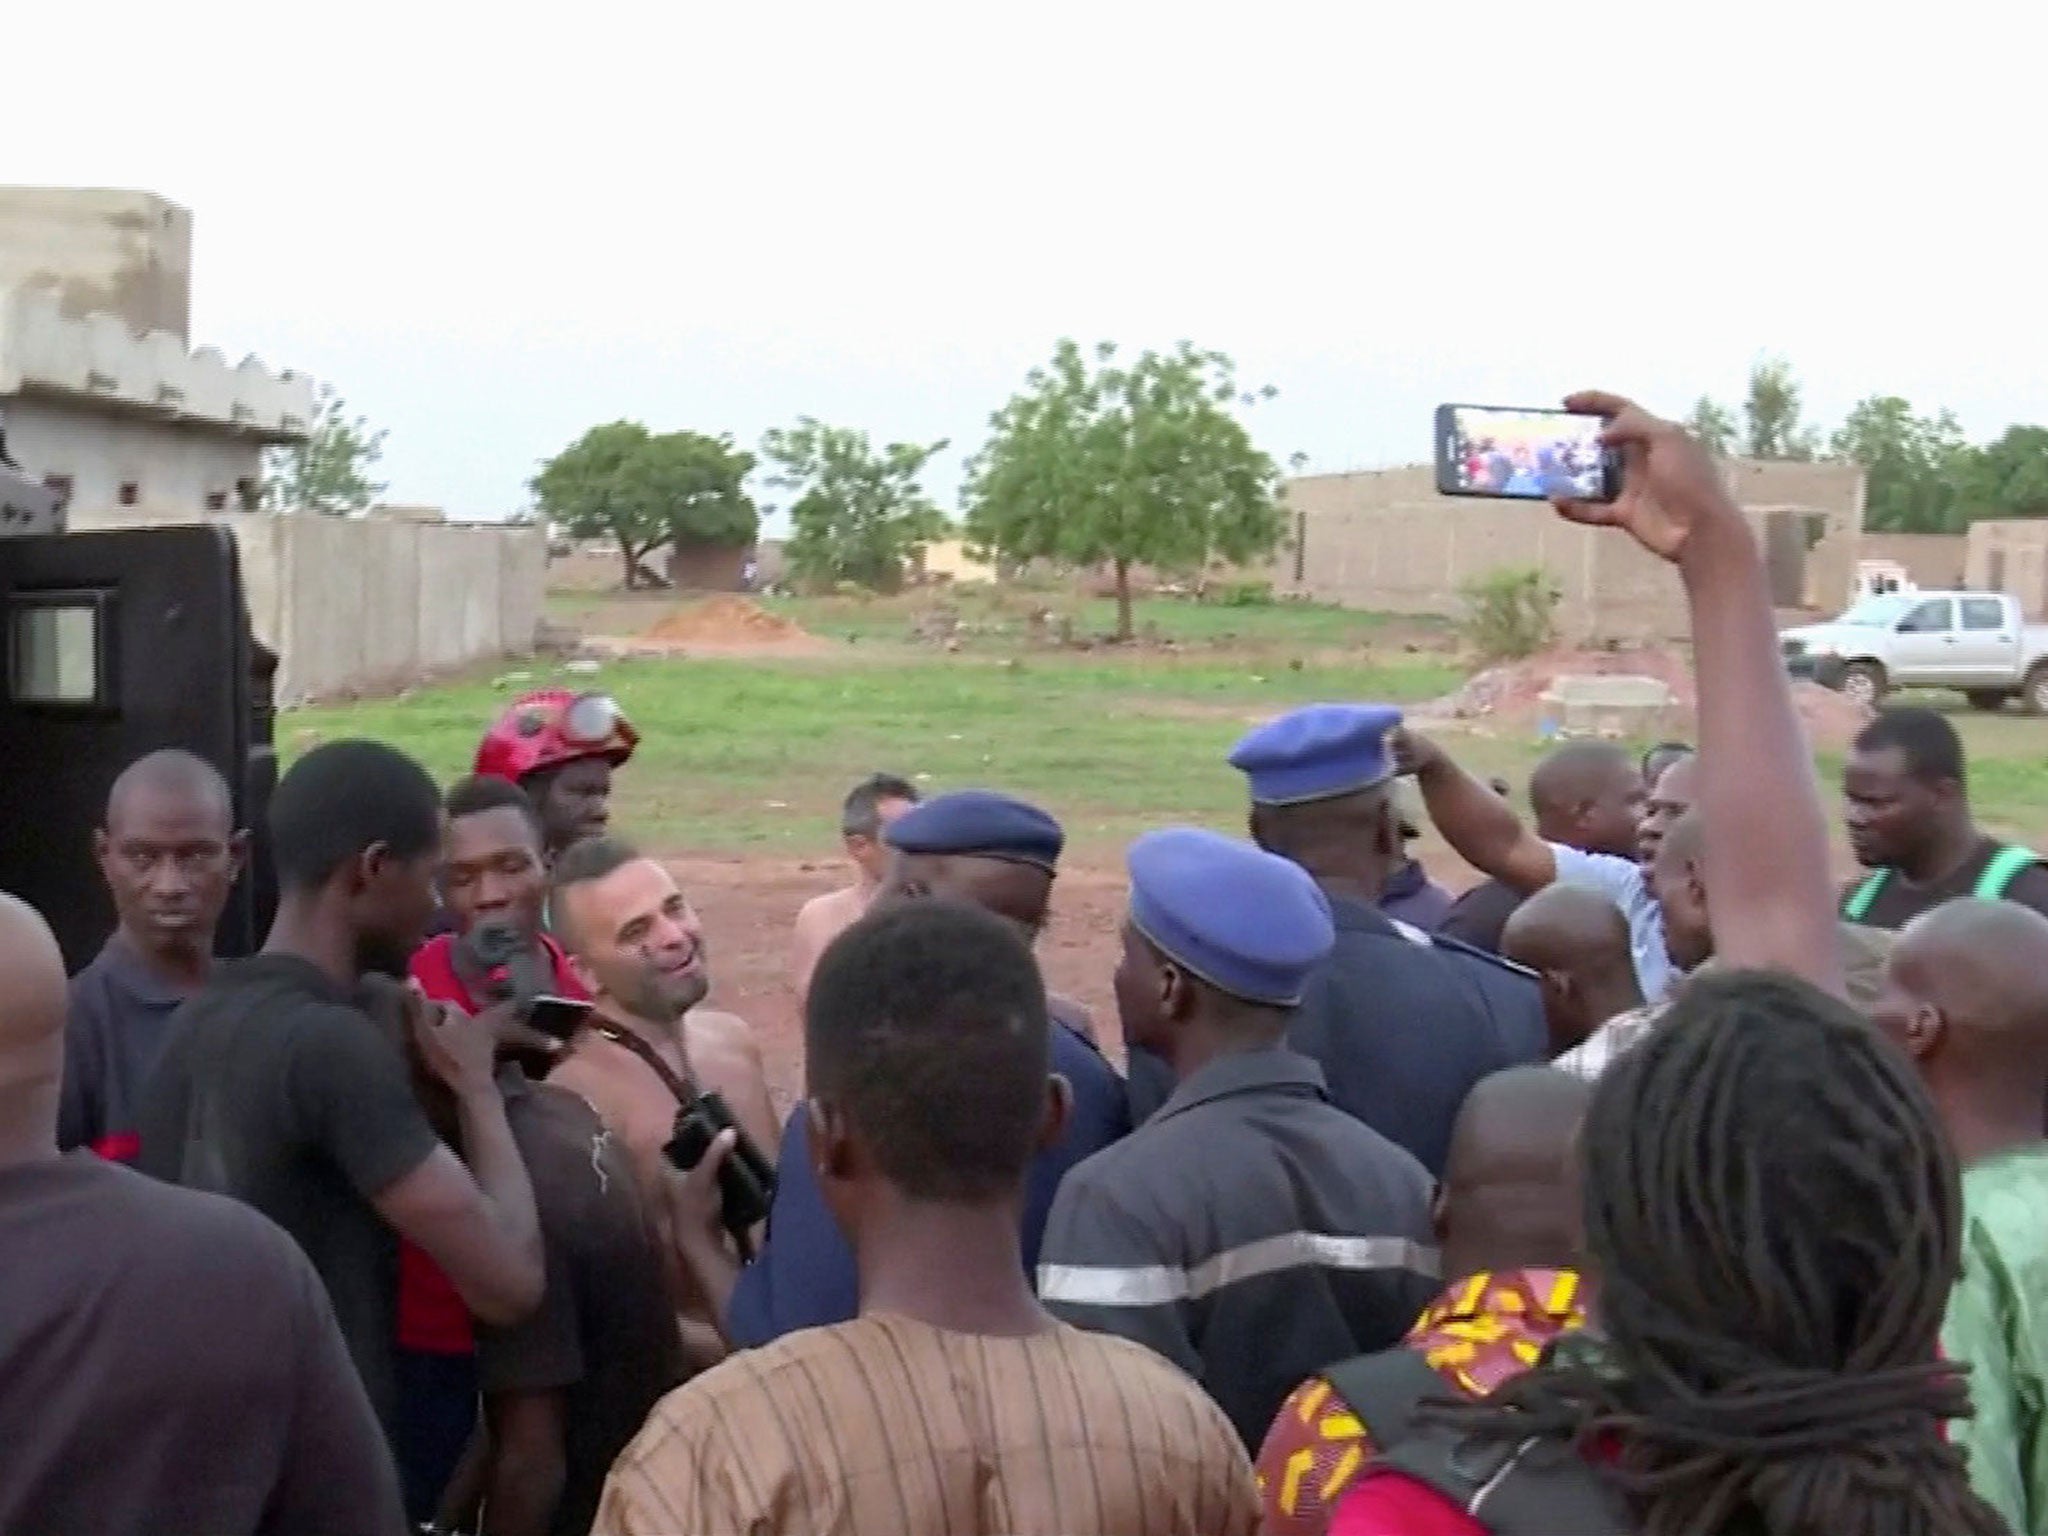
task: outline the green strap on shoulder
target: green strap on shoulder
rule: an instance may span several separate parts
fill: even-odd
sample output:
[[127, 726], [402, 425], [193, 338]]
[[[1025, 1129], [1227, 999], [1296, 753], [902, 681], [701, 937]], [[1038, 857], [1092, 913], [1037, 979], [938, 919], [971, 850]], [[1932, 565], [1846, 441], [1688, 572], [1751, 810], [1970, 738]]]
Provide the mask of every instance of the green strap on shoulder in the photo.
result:
[[1874, 872], [1851, 894], [1843, 909], [1843, 917], [1852, 922], [1861, 922], [1874, 904], [1887, 881], [1890, 871], [1881, 869]]
[[[2030, 848], [2017, 845], [2002, 845], [1987, 864], [1974, 886], [1972, 895], [1978, 899], [1996, 900], [2001, 898], [2013, 880], [2024, 871], [2041, 861], [2041, 856]], [[1890, 870], [1881, 869], [1872, 873], [1850, 896], [1844, 906], [1842, 916], [1852, 922], [1861, 922], [1877, 900], [1889, 878]]]
[[2000, 899], [2014, 878], [2039, 861], [2040, 856], [2030, 848], [2014, 845], [2004, 845], [1991, 859], [1975, 885], [1973, 893], [1978, 899], [1993, 900]]

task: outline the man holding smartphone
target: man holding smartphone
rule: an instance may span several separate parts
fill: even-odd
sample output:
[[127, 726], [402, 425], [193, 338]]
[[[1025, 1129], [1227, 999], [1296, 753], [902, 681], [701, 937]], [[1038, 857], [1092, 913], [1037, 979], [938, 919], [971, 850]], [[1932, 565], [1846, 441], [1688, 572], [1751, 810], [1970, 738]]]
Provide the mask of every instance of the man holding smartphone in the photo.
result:
[[[409, 965], [410, 978], [426, 998], [477, 1014], [518, 990], [586, 1000], [561, 948], [541, 930], [547, 879], [540, 819], [527, 795], [514, 783], [492, 777], [470, 777], [451, 786], [444, 799], [446, 827], [438, 882], [453, 931], [438, 934], [416, 951]], [[400, 1242], [396, 1357], [401, 1382], [400, 1419], [394, 1437], [410, 1514], [424, 1520], [440, 1505], [476, 1427], [478, 1387], [475, 1337], [469, 1310], [444, 1272], [418, 1246]], [[485, 954], [478, 933], [492, 927], [504, 930], [520, 951], [509, 961]]]

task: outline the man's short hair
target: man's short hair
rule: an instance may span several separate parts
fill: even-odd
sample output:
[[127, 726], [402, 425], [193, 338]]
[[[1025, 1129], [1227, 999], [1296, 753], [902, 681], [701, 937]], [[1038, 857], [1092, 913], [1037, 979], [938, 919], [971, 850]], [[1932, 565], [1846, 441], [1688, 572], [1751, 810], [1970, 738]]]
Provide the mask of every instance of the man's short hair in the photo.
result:
[[881, 825], [880, 805], [887, 800], [899, 800], [914, 804], [919, 803], [920, 795], [916, 787], [906, 779], [885, 773], [876, 773], [856, 785], [844, 799], [841, 821], [841, 833], [847, 837], [876, 837]]
[[357, 739], [331, 742], [316, 747], [292, 765], [275, 787], [268, 809], [274, 863], [281, 890], [302, 892], [323, 886], [343, 865], [379, 843], [398, 859], [410, 860], [431, 852], [440, 842], [441, 798], [432, 778], [412, 757], [382, 742]]
[[888, 1181], [911, 1199], [978, 1203], [1019, 1187], [1034, 1154], [1046, 1111], [1051, 1042], [1044, 986], [1029, 949], [1014, 927], [980, 908], [942, 898], [881, 906], [848, 929], [827, 949], [814, 974], [806, 1005], [806, 1066], [812, 1094], [842, 1109], [870, 1146]]
[[516, 784], [496, 777], [473, 775], [458, 780], [450, 786], [444, 799], [445, 814], [451, 821], [472, 815], [498, 810], [515, 810], [524, 818], [538, 839], [542, 833], [541, 819], [531, 797]]
[[1855, 750], [1868, 753], [1895, 748], [1901, 752], [1910, 776], [1928, 785], [1947, 778], [1960, 786], [1966, 783], [1965, 755], [1961, 738], [1947, 717], [1934, 710], [1919, 706], [1901, 706], [1882, 710], [1854, 739]]
[[557, 857], [550, 872], [548, 907], [549, 920], [557, 938], [573, 949], [575, 942], [574, 924], [569, 920], [566, 894], [576, 887], [607, 878], [621, 868], [644, 857], [637, 848], [623, 839], [608, 835], [597, 835], [574, 842]]
[[129, 763], [114, 780], [107, 798], [103, 826], [111, 826], [119, 805], [133, 791], [145, 788], [164, 793], [188, 795], [211, 802], [232, 830], [234, 817], [233, 793], [226, 779], [213, 764], [184, 749], [170, 748], [155, 750]]

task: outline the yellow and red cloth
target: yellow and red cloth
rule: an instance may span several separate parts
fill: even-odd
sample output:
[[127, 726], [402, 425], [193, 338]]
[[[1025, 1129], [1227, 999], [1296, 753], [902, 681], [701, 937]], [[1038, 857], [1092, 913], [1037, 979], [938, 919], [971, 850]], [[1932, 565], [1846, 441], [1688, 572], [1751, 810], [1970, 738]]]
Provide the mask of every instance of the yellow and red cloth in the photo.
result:
[[[1422, 1313], [1402, 1343], [1420, 1354], [1452, 1391], [1482, 1399], [1536, 1363], [1553, 1338], [1585, 1326], [1581, 1281], [1571, 1270], [1521, 1269], [1471, 1275], [1453, 1283]], [[1305, 1381], [1284, 1403], [1261, 1448], [1257, 1466], [1267, 1536], [1324, 1536], [1338, 1501], [1376, 1450], [1363, 1424], [1326, 1378]]]

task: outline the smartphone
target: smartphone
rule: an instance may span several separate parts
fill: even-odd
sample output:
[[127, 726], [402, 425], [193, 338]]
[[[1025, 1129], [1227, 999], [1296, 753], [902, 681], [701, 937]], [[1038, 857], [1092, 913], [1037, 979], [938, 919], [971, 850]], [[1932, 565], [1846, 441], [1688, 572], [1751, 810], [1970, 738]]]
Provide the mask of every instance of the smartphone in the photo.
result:
[[540, 995], [532, 998], [524, 1021], [536, 1031], [562, 1041], [570, 1039], [592, 1011], [592, 1004], [551, 995]]
[[1554, 410], [1447, 404], [1437, 407], [1434, 440], [1437, 490], [1442, 495], [1540, 501], [1563, 498], [1592, 502], [1613, 502], [1620, 490], [1620, 459], [1598, 441], [1606, 422], [1601, 417]]

